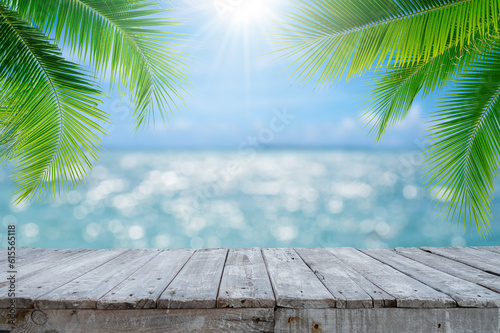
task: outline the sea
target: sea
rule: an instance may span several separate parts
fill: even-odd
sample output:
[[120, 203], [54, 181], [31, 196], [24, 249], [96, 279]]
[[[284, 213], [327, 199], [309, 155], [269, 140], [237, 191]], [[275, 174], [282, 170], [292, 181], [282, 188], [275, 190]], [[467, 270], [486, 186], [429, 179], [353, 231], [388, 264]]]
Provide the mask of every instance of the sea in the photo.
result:
[[10, 179], [12, 169], [6, 166], [0, 170], [0, 241], [3, 247], [7, 247], [7, 226], [16, 225], [17, 246], [53, 248], [156, 248], [333, 247], [382, 248], [432, 246], [487, 246], [500, 245], [500, 198], [493, 200], [493, 215], [489, 232], [479, 235], [474, 225], [447, 219], [435, 197], [439, 197], [439, 188], [425, 187], [425, 170], [421, 164], [422, 157], [419, 151], [343, 149], [273, 149], [264, 151], [190, 150], [127, 151], [123, 150], [105, 151], [89, 176], [80, 186], [61, 195], [58, 199], [12, 205], [14, 185]]

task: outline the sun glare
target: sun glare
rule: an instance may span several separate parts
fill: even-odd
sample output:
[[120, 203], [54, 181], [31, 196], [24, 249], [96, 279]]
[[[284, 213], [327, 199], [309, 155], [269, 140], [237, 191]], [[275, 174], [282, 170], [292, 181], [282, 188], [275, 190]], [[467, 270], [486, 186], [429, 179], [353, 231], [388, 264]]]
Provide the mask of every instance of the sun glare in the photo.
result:
[[222, 0], [214, 2], [214, 6], [220, 19], [224, 21], [229, 22], [233, 25], [242, 25], [259, 24], [269, 17], [271, 11], [269, 6], [270, 2], [269, 0]]
[[232, 21], [236, 23], [254, 23], [263, 20], [269, 13], [269, 9], [266, 5], [265, 0], [248, 0], [246, 1], [242, 1], [243, 3], [234, 10], [233, 14]]

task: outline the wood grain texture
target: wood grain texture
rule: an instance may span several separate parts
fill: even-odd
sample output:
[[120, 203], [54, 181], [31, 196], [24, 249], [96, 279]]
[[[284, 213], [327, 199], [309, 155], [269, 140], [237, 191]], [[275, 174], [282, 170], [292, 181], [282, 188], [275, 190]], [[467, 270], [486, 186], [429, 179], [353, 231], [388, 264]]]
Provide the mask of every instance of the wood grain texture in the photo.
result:
[[[101, 250], [89, 251], [79, 256], [72, 256], [70, 260], [61, 260], [55, 263], [51, 262], [46, 263], [45, 269], [36, 274], [21, 280], [17, 282], [16, 289], [16, 302], [17, 308], [33, 308], [35, 299], [58, 288], [119, 255], [128, 250], [113, 249], [111, 250]], [[10, 305], [10, 301], [8, 297], [9, 286], [5, 286], [0, 289], [0, 308], [6, 308]]]
[[478, 250], [487, 251], [493, 252], [497, 254], [500, 254], [500, 246], [487, 246], [483, 247], [471, 247]]
[[355, 249], [349, 248], [331, 248], [331, 253], [354, 269], [374, 284], [396, 298], [397, 307], [426, 308], [454, 307], [456, 305], [455, 301], [448, 296], [406, 275]]
[[266, 248], [262, 250], [276, 298], [276, 305], [279, 307], [304, 308], [320, 308], [335, 307], [336, 303], [334, 297], [326, 288], [306, 264], [302, 260], [295, 250], [288, 248], [274, 249]]
[[[274, 329], [274, 309], [270, 308], [264, 309], [234, 309], [227, 308], [223, 309], [193, 309], [171, 310], [151, 309], [125, 310], [42, 310], [43, 314], [39, 313], [35, 317], [32, 310], [23, 310], [14, 328], [2, 321], [0, 325], [0, 330], [9, 330], [13, 333], [136, 333], [230, 333], [238, 332], [253, 333], [271, 333]], [[45, 319], [45, 323], [40, 325], [34, 324], [33, 317], [38, 318]], [[8, 310], [1, 310], [0, 315], [5, 318]]]
[[306, 332], [315, 333], [404, 333], [498, 333], [500, 326], [499, 319], [500, 312], [498, 308], [447, 308], [435, 309], [413, 308], [339, 309], [287, 309], [281, 308], [276, 310], [275, 319], [276, 323], [275, 328], [275, 333], [302, 333]]
[[[369, 293], [366, 292], [362, 285], [370, 291], [375, 290], [374, 294], [378, 296], [384, 297], [395, 304], [395, 299], [359, 275], [358, 273], [334, 256], [327, 249], [308, 248], [295, 249], [300, 256], [337, 300], [336, 304], [337, 308], [368, 308], [373, 307], [373, 300]], [[364, 279], [364, 283], [358, 285], [359, 279]]]
[[[79, 249], [74, 250], [72, 249], [33, 249], [35, 250], [28, 249], [26, 255], [22, 254], [20, 258], [16, 258], [15, 269], [18, 272], [17, 277], [19, 281], [39, 273], [53, 266], [64, 264], [83, 254], [97, 250]], [[1, 278], [0, 287], [6, 285], [7, 270], [6, 269], [1, 271], [0, 278]], [[5, 267], [7, 268], [7, 264], [5, 261]], [[35, 253], [38, 255], [31, 255]]]
[[500, 267], [500, 256], [494, 255], [491, 254], [492, 251], [488, 251], [488, 250], [475, 247], [456, 247], [457, 250], [462, 253], [468, 253], [468, 254], [477, 256], [483, 258], [482, 261], [491, 265], [495, 266]]
[[[47, 253], [56, 251], [56, 249], [45, 249], [41, 248], [23, 247], [19, 247], [15, 249], [16, 264], [27, 260], [32, 260]], [[8, 251], [5, 247], [0, 255], [0, 264], [6, 262], [8, 259], [8, 253], [13, 251]]]
[[359, 250], [366, 254], [429, 286], [439, 291], [448, 295], [455, 300], [460, 307], [500, 307], [500, 294], [480, 286], [476, 284], [459, 278], [435, 269], [413, 260], [402, 256], [392, 250], [382, 249], [376, 250]]
[[20, 278], [16, 286], [17, 324], [14, 328], [5, 323], [9, 304], [8, 286], [0, 287], [0, 331], [49, 333], [76, 332], [350, 332], [382, 333], [411, 332], [476, 332], [481, 333], [500, 332], [500, 276], [489, 272], [497, 268], [500, 258], [494, 248], [432, 248], [432, 253], [417, 248], [389, 250], [358, 250], [350, 248], [320, 249], [256, 249], [154, 250], [129, 250], [121, 249], [99, 250], [68, 250], [25, 248], [19, 249], [19, 265], [27, 275]]
[[257, 308], [266, 308], [275, 306], [275, 300], [273, 291], [264, 261], [260, 249], [256, 248], [250, 248], [248, 249], [230, 249], [226, 261], [217, 299], [217, 306], [223, 308], [223, 307], [242, 308], [246, 307]]
[[500, 263], [498, 258], [499, 256], [488, 256], [488, 255], [476, 250], [476, 251], [471, 252], [458, 247], [422, 247], [421, 249], [425, 251], [440, 255], [482, 270], [493, 274], [500, 275]]
[[79, 253], [83, 251], [91, 251], [87, 249], [50, 249], [30, 248], [26, 248], [25, 252], [21, 250], [19, 253], [20, 257], [16, 260], [18, 267], [26, 266], [27, 265], [32, 266], [37, 264], [40, 262], [47, 262], [66, 258]]
[[97, 304], [97, 300], [127, 278], [154, 257], [159, 254], [159, 250], [141, 250], [137, 249], [128, 251], [114, 258], [52, 291], [42, 296], [38, 297], [35, 301], [35, 307], [42, 309], [69, 309], [96, 308]]
[[[19, 247], [12, 251], [7, 251], [6, 247], [3, 249], [3, 253], [0, 258], [0, 267], [2, 268], [0, 271], [0, 287], [4, 286], [8, 284], [7, 277], [9, 274], [6, 272], [11, 269], [11, 268], [8, 262], [9, 258], [9, 252], [11, 253], [14, 252], [13, 259], [14, 257], [14, 270], [18, 272], [20, 268], [46, 253], [53, 252], [56, 250], [54, 249], [40, 249], [29, 247]], [[24, 270], [22, 275], [17, 278], [22, 278], [26, 276]]]
[[485, 272], [481, 270], [448, 258], [427, 252], [417, 248], [396, 248], [396, 252], [404, 256], [433, 268], [457, 277], [477, 284], [494, 291], [500, 293], [500, 279], [498, 276]]
[[156, 301], [170, 283], [193, 254], [195, 250], [181, 249], [163, 250], [155, 257], [97, 301], [97, 309], [127, 309], [156, 308]]
[[196, 251], [190, 259], [159, 298], [157, 302], [158, 308], [182, 309], [189, 308], [196, 308], [203, 309], [216, 307], [216, 303], [218, 291], [228, 250], [227, 248], [219, 248], [215, 249], [205, 249]]

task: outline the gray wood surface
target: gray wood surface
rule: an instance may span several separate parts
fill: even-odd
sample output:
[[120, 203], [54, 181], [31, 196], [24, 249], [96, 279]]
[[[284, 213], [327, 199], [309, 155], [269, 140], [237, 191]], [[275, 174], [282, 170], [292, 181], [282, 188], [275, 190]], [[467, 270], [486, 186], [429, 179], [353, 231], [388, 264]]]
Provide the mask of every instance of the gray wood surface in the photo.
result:
[[428, 266], [462, 279], [472, 282], [487, 288], [500, 293], [500, 279], [498, 276], [485, 272], [481, 270], [445, 257], [430, 253], [417, 248], [396, 248], [396, 252], [404, 256], [424, 264]]
[[[42, 333], [69, 332], [73, 333], [106, 332], [124, 332], [175, 333], [191, 332], [196, 333], [255, 332], [300, 333], [309, 332], [313, 333], [328, 332], [351, 333], [441, 333], [445, 332], [460, 333], [498, 333], [500, 325], [500, 309], [488, 308], [405, 309], [400, 308], [356, 309], [295, 309], [279, 308], [275, 310], [271, 308], [265, 309], [252, 308], [242, 309], [219, 308], [217, 309], [200, 309], [165, 310], [155, 309], [127, 310], [25, 310], [19, 313], [15, 326], [8, 325], [4, 321], [0, 322], [0, 330], [9, 330], [13, 333]], [[0, 310], [0, 316], [5, 319], [8, 310]]]
[[218, 248], [216, 249], [204, 249], [196, 251], [190, 259], [159, 298], [157, 302], [158, 308], [182, 309], [183, 308], [216, 308], [217, 295], [228, 250], [227, 248]]
[[159, 254], [159, 250], [143, 250], [138, 249], [128, 251], [112, 259], [100, 266], [82, 275], [54, 290], [40, 297], [35, 300], [35, 307], [42, 309], [69, 309], [96, 308], [97, 304], [97, 300], [136, 271], [154, 257]]
[[217, 302], [218, 307], [226, 307], [239, 308], [243, 307], [262, 308], [275, 307], [275, 300], [273, 290], [261, 252], [259, 248], [250, 248], [248, 249], [230, 249], [227, 257], [221, 282]]
[[[17, 282], [16, 303], [17, 308], [33, 308], [35, 299], [58, 288], [106, 262], [129, 250], [117, 249], [112, 250], [103, 250], [89, 251], [81, 256], [72, 256], [73, 260], [64, 261], [60, 264], [48, 263], [45, 269], [39, 273]], [[8, 296], [9, 286], [0, 287], [0, 308], [7, 308], [11, 302]]]
[[364, 253], [384, 263], [429, 286], [448, 295], [455, 300], [460, 307], [500, 307], [500, 294], [480, 286], [474, 283], [458, 278], [420, 263], [408, 258], [401, 256], [392, 250], [382, 249], [377, 250], [360, 250]]
[[336, 303], [333, 296], [293, 249], [287, 248], [276, 249], [270, 248], [261, 249], [262, 251], [275, 294], [277, 307], [321, 308], [335, 307]]
[[20, 250], [19, 255], [21, 256], [16, 259], [17, 267], [22, 267], [27, 265], [32, 266], [41, 262], [48, 262], [66, 258], [76, 254], [82, 251], [88, 251], [90, 250], [78, 249], [46, 249], [28, 248], [24, 251]]
[[[56, 251], [56, 249], [35, 248], [31, 247], [19, 247], [15, 249], [16, 264], [26, 260], [32, 260], [46, 253]], [[0, 264], [3, 265], [2, 263], [7, 262], [8, 258], [8, 253], [7, 249], [3, 249], [3, 251], [0, 257]], [[11, 252], [13, 251], [8, 251]]]
[[[373, 300], [369, 293], [366, 292], [362, 285], [369, 290], [374, 292], [378, 300], [380, 294], [380, 296], [395, 304], [395, 299], [362, 277], [349, 266], [331, 254], [327, 249], [309, 248], [301, 248], [296, 250], [303, 260], [311, 269], [337, 300], [336, 304], [337, 308], [368, 308], [373, 307]], [[358, 284], [360, 279], [366, 280], [363, 284]]]
[[184, 249], [163, 250], [155, 257], [97, 301], [97, 309], [127, 309], [156, 308], [156, 301], [169, 284], [193, 254], [194, 250]]
[[27, 249], [27, 254], [21, 254], [20, 258], [16, 258], [16, 263], [15, 265], [18, 271], [20, 276], [26, 276], [38, 270], [46, 268], [48, 264], [53, 264], [60, 261], [65, 261], [70, 260], [70, 257], [81, 254], [83, 252], [87, 252], [92, 250], [84, 249], [45, 249], [41, 250], [37, 249]]
[[[456, 247], [455, 248], [449, 247], [422, 247], [423, 250], [443, 256], [461, 262], [470, 266], [478, 268], [484, 271], [492, 273], [500, 276], [500, 265], [498, 261], [497, 257], [494, 256], [489, 256], [479, 251], [471, 252], [467, 251], [462, 248]], [[493, 261], [492, 257], [494, 257]]]
[[333, 248], [329, 250], [336, 256], [354, 269], [380, 288], [396, 298], [397, 307], [425, 308], [456, 307], [455, 301], [448, 296], [408, 276], [353, 248]]
[[496, 254], [500, 254], [500, 246], [486, 246], [484, 247], [472, 247], [472, 248], [480, 250], [484, 250], [496, 253]]
[[457, 248], [459, 252], [477, 256], [483, 258], [482, 261], [491, 265], [500, 267], [500, 256], [490, 253], [493, 251], [488, 251], [488, 250], [475, 247], [455, 247]]
[[306, 332], [315, 333], [425, 333], [500, 333], [500, 312], [498, 308], [447, 308], [435, 309], [413, 308], [387, 308], [365, 309], [290, 309], [278, 308], [275, 313], [275, 333], [302, 333]]
[[[108, 324], [119, 332], [127, 330], [112, 320], [122, 320], [106, 313], [131, 313], [134, 325], [160, 330], [160, 323], [174, 322], [187, 331], [213, 332], [243, 329], [259, 331], [272, 330], [272, 322], [262, 318], [261, 313], [285, 313], [285, 309], [323, 309], [316, 312], [298, 312], [299, 320], [292, 315], [283, 323], [279, 321], [280, 330], [326, 332], [336, 322], [340, 331], [348, 329], [352, 323], [371, 323], [385, 327], [379, 320], [395, 320], [396, 316], [409, 313], [409, 318], [431, 322], [449, 311], [452, 322], [462, 322], [460, 318], [453, 319], [455, 306], [466, 307], [485, 307], [481, 309], [468, 308], [475, 314], [489, 316], [489, 324], [493, 320], [491, 307], [500, 307], [500, 276], [491, 272], [500, 269], [500, 257], [494, 248], [453, 248], [399, 248], [395, 250], [358, 250], [350, 248], [312, 249], [251, 249], [157, 250], [138, 250], [112, 249], [104, 250], [19, 248], [16, 256], [19, 260], [18, 279], [16, 283], [16, 304], [20, 319], [25, 313], [34, 317], [25, 322], [42, 321], [41, 312], [32, 312], [32, 308], [51, 313], [51, 317], [62, 319], [57, 313], [78, 313], [89, 310], [90, 316], [78, 318], [92, 321], [91, 317], [100, 318], [94, 324], [104, 332]], [[6, 309], [10, 305], [9, 286], [0, 286], [0, 308]], [[71, 327], [69, 323], [58, 323], [52, 327], [39, 324], [40, 333], [55, 330], [62, 332]], [[150, 311], [153, 326], [137, 322], [136, 311]], [[414, 312], [376, 312], [372, 307], [396, 307]], [[457, 324], [443, 322], [446, 333]], [[241, 318], [241, 324], [236, 317], [248, 310], [249, 316]], [[300, 319], [303, 313], [312, 317]], [[321, 314], [336, 318], [320, 318]]]
[[20, 278], [27, 277], [42, 270], [44, 270], [53, 265], [61, 264], [72, 260], [86, 253], [98, 251], [93, 249], [63, 249], [59, 250], [55, 250], [45, 251], [41, 251], [41, 255], [32, 256], [32, 252], [26, 257], [19, 261], [17, 266], [19, 272]]
[[[56, 250], [54, 249], [42, 249], [27, 247], [19, 247], [15, 249], [14, 264], [14, 271], [19, 271], [21, 267], [32, 262], [37, 258], [46, 253], [53, 252]], [[7, 284], [6, 278], [8, 274], [7, 271], [12, 270], [11, 266], [10, 266], [7, 249], [5, 249], [4, 254], [0, 258], [0, 287]], [[18, 278], [26, 277], [23, 270], [22, 274], [18, 274]]]
[[[220, 308], [216, 309], [198, 309], [164, 310], [158, 309], [118, 310], [43, 310], [36, 313], [32, 310], [21, 312], [17, 323], [14, 327], [10, 327], [2, 320], [0, 324], [0, 330], [7, 330], [12, 329], [11, 333], [127, 333], [236, 333], [240, 332], [249, 333], [270, 333], [274, 331], [274, 308], [265, 309], [251, 308], [241, 309]], [[7, 310], [0, 310], [1, 318], [6, 318]], [[39, 324], [35, 324], [33, 317]]]
[[[73, 259], [73, 258], [94, 250], [72, 249], [36, 249], [34, 250], [28, 249], [26, 255], [22, 254], [20, 258], [16, 258], [16, 261], [14, 265], [17, 272], [17, 279], [20, 280], [24, 279], [43, 271], [52, 266], [63, 264]], [[1, 277], [0, 287], [7, 284], [6, 279], [9, 267], [7, 265], [7, 261], [4, 264], [5, 269], [1, 270], [0, 279]], [[35, 252], [39, 255], [30, 255]]]

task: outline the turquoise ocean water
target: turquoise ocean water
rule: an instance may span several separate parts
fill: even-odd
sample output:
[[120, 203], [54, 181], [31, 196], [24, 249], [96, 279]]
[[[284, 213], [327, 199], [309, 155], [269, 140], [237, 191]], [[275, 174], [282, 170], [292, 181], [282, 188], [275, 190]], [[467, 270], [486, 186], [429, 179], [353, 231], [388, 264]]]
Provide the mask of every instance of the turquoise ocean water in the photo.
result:
[[0, 169], [0, 200], [1, 244], [6, 247], [6, 225], [17, 223], [18, 245], [41, 247], [84, 248], [142, 248], [191, 247], [196, 248], [226, 246], [231, 247], [314, 247], [347, 246], [366, 248], [409, 246], [425, 246], [500, 245], [500, 199], [494, 199], [492, 233], [484, 239], [475, 230], [459, 228], [443, 221], [443, 217], [424, 189], [418, 151], [414, 151], [312, 150], [269, 150], [264, 152], [204, 151], [106, 151], [90, 178], [79, 188], [53, 202], [16, 206], [10, 206], [13, 185], [9, 178], [9, 169]]

